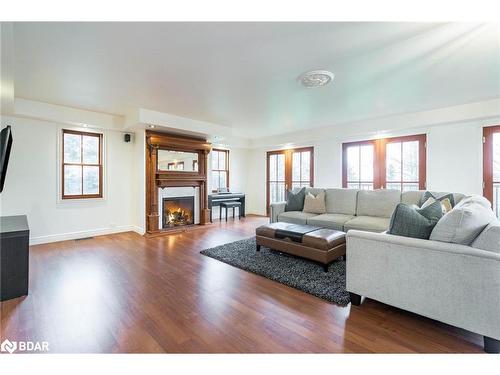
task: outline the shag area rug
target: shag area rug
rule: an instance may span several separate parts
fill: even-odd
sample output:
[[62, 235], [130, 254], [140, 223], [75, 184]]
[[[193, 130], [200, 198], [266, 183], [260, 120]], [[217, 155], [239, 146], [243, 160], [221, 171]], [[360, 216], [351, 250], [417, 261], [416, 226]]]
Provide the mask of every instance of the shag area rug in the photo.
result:
[[201, 251], [202, 254], [239, 268], [259, 275], [313, 295], [328, 301], [344, 306], [350, 302], [349, 293], [345, 290], [346, 280], [346, 270], [345, 261], [339, 259], [331, 263], [328, 272], [324, 272], [323, 267], [319, 264], [305, 259], [282, 253], [262, 247], [260, 252], [256, 251], [255, 237], [218, 246]]

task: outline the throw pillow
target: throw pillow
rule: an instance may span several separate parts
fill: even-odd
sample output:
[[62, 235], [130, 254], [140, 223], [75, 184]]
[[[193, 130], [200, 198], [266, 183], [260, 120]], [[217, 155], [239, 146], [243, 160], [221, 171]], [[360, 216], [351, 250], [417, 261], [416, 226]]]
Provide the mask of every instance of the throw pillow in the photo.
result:
[[321, 192], [317, 195], [315, 196], [309, 192], [305, 197], [304, 203], [303, 212], [311, 213], [322, 214], [326, 213], [325, 194], [325, 192]]
[[429, 239], [429, 238], [434, 227], [439, 220], [443, 215], [441, 203], [436, 201], [423, 208], [419, 208], [415, 206], [411, 206], [403, 203], [399, 203], [391, 217], [388, 234], [424, 239]]
[[455, 207], [460, 207], [464, 204], [469, 204], [474, 203], [482, 206], [486, 208], [487, 209], [491, 209], [492, 206], [489, 200], [482, 196], [476, 195], [472, 195], [474, 196], [467, 197], [461, 200]]
[[440, 220], [434, 228], [429, 239], [439, 241], [466, 245], [470, 245], [489, 223], [495, 220], [495, 215], [491, 208], [487, 208], [481, 197], [470, 197], [463, 200]]
[[472, 247], [484, 250], [492, 251], [500, 254], [500, 222], [497, 220], [492, 221], [479, 235], [472, 243]]
[[453, 209], [454, 205], [455, 207], [455, 202], [453, 194], [450, 193], [441, 195], [436, 194], [429, 191], [425, 191], [421, 198], [420, 202], [420, 206], [422, 206], [428, 199], [432, 197], [436, 200], [441, 201], [445, 199], [449, 199], [449, 200]]
[[[444, 215], [445, 214], [450, 211], [451, 211], [453, 207], [452, 206], [450, 201], [448, 197], [444, 199], [438, 201], [439, 203], [440, 201], [442, 209]], [[422, 205], [421, 208], [424, 208], [437, 201], [433, 197], [429, 197]]]
[[298, 191], [294, 193], [292, 190], [289, 190], [287, 196], [287, 201], [285, 207], [285, 211], [301, 211], [303, 210], [305, 194], [305, 186]]

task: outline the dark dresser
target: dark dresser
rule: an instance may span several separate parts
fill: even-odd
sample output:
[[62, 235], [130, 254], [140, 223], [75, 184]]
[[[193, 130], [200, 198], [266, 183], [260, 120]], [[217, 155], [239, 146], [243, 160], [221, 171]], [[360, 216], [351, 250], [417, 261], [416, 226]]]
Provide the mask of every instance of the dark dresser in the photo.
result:
[[6, 300], [26, 295], [28, 294], [29, 262], [29, 229], [26, 215], [20, 216], [10, 216], [0, 217], [0, 301]]

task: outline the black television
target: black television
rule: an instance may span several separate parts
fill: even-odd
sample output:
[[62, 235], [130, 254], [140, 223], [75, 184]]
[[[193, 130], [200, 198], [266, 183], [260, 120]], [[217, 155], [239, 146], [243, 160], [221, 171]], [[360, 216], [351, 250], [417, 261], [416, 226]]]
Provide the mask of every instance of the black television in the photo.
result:
[[3, 190], [9, 158], [13, 140], [12, 135], [11, 126], [7, 126], [1, 130], [0, 143], [0, 170], [1, 174], [0, 179], [0, 194]]

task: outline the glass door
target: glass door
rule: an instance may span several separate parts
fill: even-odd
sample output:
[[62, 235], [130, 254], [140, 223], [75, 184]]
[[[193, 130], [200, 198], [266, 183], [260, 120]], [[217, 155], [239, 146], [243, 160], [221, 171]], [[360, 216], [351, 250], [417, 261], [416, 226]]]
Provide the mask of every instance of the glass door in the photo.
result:
[[285, 152], [279, 152], [268, 155], [268, 196], [269, 194], [268, 204], [278, 202], [285, 201], [285, 192], [287, 187], [285, 177]]
[[306, 150], [292, 150], [292, 179], [291, 184], [292, 188], [309, 187], [311, 186], [311, 181], [313, 180], [311, 163], [312, 163], [311, 155], [312, 151], [308, 149]]
[[373, 190], [375, 185], [375, 177], [374, 170], [376, 169], [375, 164], [375, 142], [369, 141], [344, 144], [343, 157], [344, 162], [343, 173], [343, 184], [344, 188], [357, 189]]
[[401, 191], [416, 190], [422, 190], [426, 188], [426, 134], [416, 135], [392, 138], [387, 138], [343, 143], [342, 183], [344, 188], [359, 189], [396, 189]]
[[394, 189], [402, 191], [419, 190], [425, 189], [425, 149], [426, 135], [413, 136], [387, 139], [385, 143], [385, 157], [382, 158], [385, 162], [385, 172], [381, 175], [385, 177], [385, 181], [382, 181], [382, 186], [388, 189]]
[[497, 217], [500, 218], [500, 126], [494, 126], [492, 127], [485, 127], [483, 131], [483, 142], [484, 146], [483, 151], [483, 195], [492, 202], [493, 209]]
[[286, 193], [289, 189], [313, 186], [314, 175], [313, 172], [313, 147], [287, 150], [271, 151], [267, 153], [267, 211], [269, 214], [269, 204], [277, 202], [282, 202], [286, 200]]

